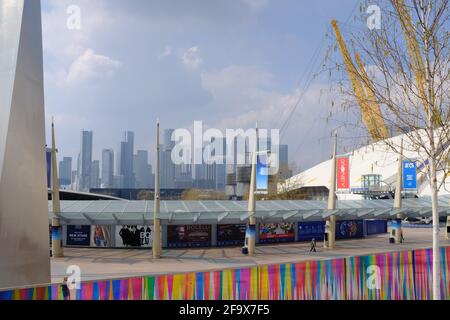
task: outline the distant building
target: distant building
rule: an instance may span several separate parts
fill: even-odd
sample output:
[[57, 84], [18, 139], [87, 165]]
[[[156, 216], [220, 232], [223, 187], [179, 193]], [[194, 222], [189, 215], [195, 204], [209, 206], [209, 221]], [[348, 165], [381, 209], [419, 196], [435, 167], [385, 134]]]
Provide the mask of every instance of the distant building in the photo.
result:
[[114, 151], [111, 149], [104, 149], [102, 152], [102, 167], [101, 182], [101, 186], [104, 188], [110, 188], [114, 186]]
[[92, 162], [91, 169], [91, 177], [90, 188], [99, 188], [100, 186], [100, 162], [99, 160], [95, 160]]
[[152, 166], [148, 162], [148, 152], [144, 150], [138, 150], [136, 155], [134, 155], [134, 161], [133, 165], [136, 184], [136, 188], [151, 188], [153, 184], [152, 173]]
[[134, 132], [130, 131], [124, 132], [124, 140], [120, 144], [120, 170], [119, 174], [123, 176], [123, 184], [125, 188], [134, 188], [135, 183], [133, 166], [134, 144]]
[[93, 150], [93, 131], [81, 131], [81, 144], [80, 153], [78, 159], [78, 191], [88, 191], [90, 187], [91, 181], [92, 154]]
[[122, 175], [115, 175], [114, 177], [113, 186], [114, 188], [119, 189], [123, 188], [124, 184], [124, 179]]
[[280, 145], [279, 148], [279, 170], [278, 174], [279, 180], [284, 180], [288, 179], [293, 176], [292, 175], [292, 171], [289, 167], [289, 166], [288, 145]]
[[62, 161], [59, 162], [59, 172], [58, 170], [59, 176], [59, 182], [60, 186], [70, 186], [72, 182], [72, 157], [64, 157]]
[[[94, 194], [99, 194], [111, 196], [128, 200], [154, 200], [154, 188], [136, 188], [132, 189], [122, 188], [101, 188], [99, 189], [93, 188], [89, 191]], [[161, 200], [182, 200], [182, 195], [187, 189], [169, 189], [161, 188], [160, 191]]]
[[171, 139], [172, 133], [175, 131], [172, 129], [165, 129], [163, 135], [163, 143], [160, 149], [160, 163], [161, 169], [160, 167], [161, 173], [160, 180], [161, 188], [175, 188], [175, 165], [172, 160], [172, 151], [176, 143]]

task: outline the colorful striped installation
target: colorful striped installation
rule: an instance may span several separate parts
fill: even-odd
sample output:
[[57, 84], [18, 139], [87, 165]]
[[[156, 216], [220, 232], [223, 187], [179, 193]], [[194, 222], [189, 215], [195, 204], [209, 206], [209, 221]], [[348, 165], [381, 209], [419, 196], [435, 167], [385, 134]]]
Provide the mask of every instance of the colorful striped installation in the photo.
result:
[[144, 286], [144, 300], [243, 300], [258, 299], [257, 289], [257, 277], [258, 267], [235, 269], [229, 269], [221, 271], [217, 271], [193, 273], [143, 277]]
[[[345, 300], [429, 300], [432, 295], [432, 249], [386, 253], [375, 255], [328, 260], [260, 266], [216, 271], [141, 277], [127, 279], [84, 282], [75, 297], [79, 300], [258, 300]], [[48, 287], [0, 292], [0, 300], [63, 300], [62, 293], [59, 284]], [[450, 299], [450, 247], [441, 249], [441, 299]]]
[[347, 294], [345, 298], [349, 300], [410, 300], [415, 299], [413, 263], [413, 252], [400, 252], [386, 253], [372, 256], [354, 257], [346, 258], [346, 282]]
[[81, 288], [77, 290], [76, 297], [77, 300], [142, 300], [142, 289], [143, 283], [141, 277], [136, 278], [113, 280], [86, 282], [81, 284]]
[[[415, 287], [417, 299], [426, 300], [431, 299], [432, 289], [432, 249], [425, 250], [418, 250], [414, 251], [414, 267]], [[450, 299], [450, 247], [445, 248], [441, 248], [440, 252], [441, 258], [441, 299]]]
[[50, 300], [64, 300], [61, 287], [58, 285], [50, 285], [52, 286], [34, 288], [18, 289], [4, 292], [0, 292], [0, 300], [21, 300], [25, 301]]

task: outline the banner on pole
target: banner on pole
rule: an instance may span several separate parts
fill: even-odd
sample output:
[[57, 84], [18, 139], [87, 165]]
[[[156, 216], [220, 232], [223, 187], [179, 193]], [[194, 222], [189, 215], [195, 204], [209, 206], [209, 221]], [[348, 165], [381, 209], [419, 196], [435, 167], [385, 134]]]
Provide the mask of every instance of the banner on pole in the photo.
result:
[[350, 179], [349, 162], [349, 158], [347, 157], [342, 157], [337, 159], [337, 188], [340, 189], [349, 189], [350, 187]]
[[408, 161], [406, 160], [404, 161], [403, 162], [403, 189], [416, 189], [417, 187], [417, 170], [416, 163], [412, 161]]

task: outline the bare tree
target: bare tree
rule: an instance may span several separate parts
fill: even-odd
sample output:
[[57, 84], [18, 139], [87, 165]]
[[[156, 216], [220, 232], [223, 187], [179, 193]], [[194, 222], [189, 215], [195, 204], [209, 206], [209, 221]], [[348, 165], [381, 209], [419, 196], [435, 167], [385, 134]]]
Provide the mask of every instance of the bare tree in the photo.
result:
[[[403, 134], [404, 152], [417, 155], [412, 160], [417, 162], [419, 183], [427, 183], [431, 191], [433, 227], [433, 299], [440, 299], [440, 265], [438, 193], [445, 183], [449, 170], [450, 134], [449, 130], [450, 76], [450, 59], [449, 55], [450, 21], [448, 0], [385, 0], [378, 3], [381, 7], [381, 28], [372, 29], [367, 27], [367, 17], [366, 9], [370, 3], [360, 6], [363, 10], [356, 18], [351, 30], [346, 30], [345, 39], [355, 59], [344, 56], [344, 64], [341, 56], [335, 59], [335, 55], [329, 54], [327, 66], [337, 74], [337, 83], [344, 96], [342, 106], [346, 108], [357, 107], [361, 111], [363, 121], [352, 126], [366, 125], [373, 140], [385, 145], [396, 153], [400, 152], [400, 139], [386, 139], [386, 128], [391, 128], [395, 132]], [[339, 48], [339, 43], [334, 48]]]

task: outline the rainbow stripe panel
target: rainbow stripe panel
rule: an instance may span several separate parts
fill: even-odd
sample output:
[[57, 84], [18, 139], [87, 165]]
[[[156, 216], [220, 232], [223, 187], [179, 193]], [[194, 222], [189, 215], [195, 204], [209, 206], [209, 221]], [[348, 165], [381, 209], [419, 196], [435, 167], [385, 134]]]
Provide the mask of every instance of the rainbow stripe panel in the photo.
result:
[[76, 296], [77, 300], [142, 300], [142, 290], [143, 280], [142, 276], [137, 278], [133, 278], [116, 280], [109, 280], [89, 282], [82, 283], [80, 288], [77, 292]]
[[[140, 277], [126, 279], [85, 282], [77, 292], [76, 299], [81, 300], [257, 300], [420, 300], [431, 300], [432, 249], [421, 250], [387, 253], [375, 255], [327, 260], [252, 267], [216, 271]], [[0, 292], [0, 300], [62, 300], [62, 292], [58, 285], [48, 287]], [[441, 299], [450, 299], [450, 247], [441, 248]]]
[[52, 285], [52, 286], [32, 288], [12, 290], [10, 291], [0, 292], [0, 300], [22, 300], [26, 301], [41, 300], [64, 300], [62, 293], [62, 289], [57, 285]]

